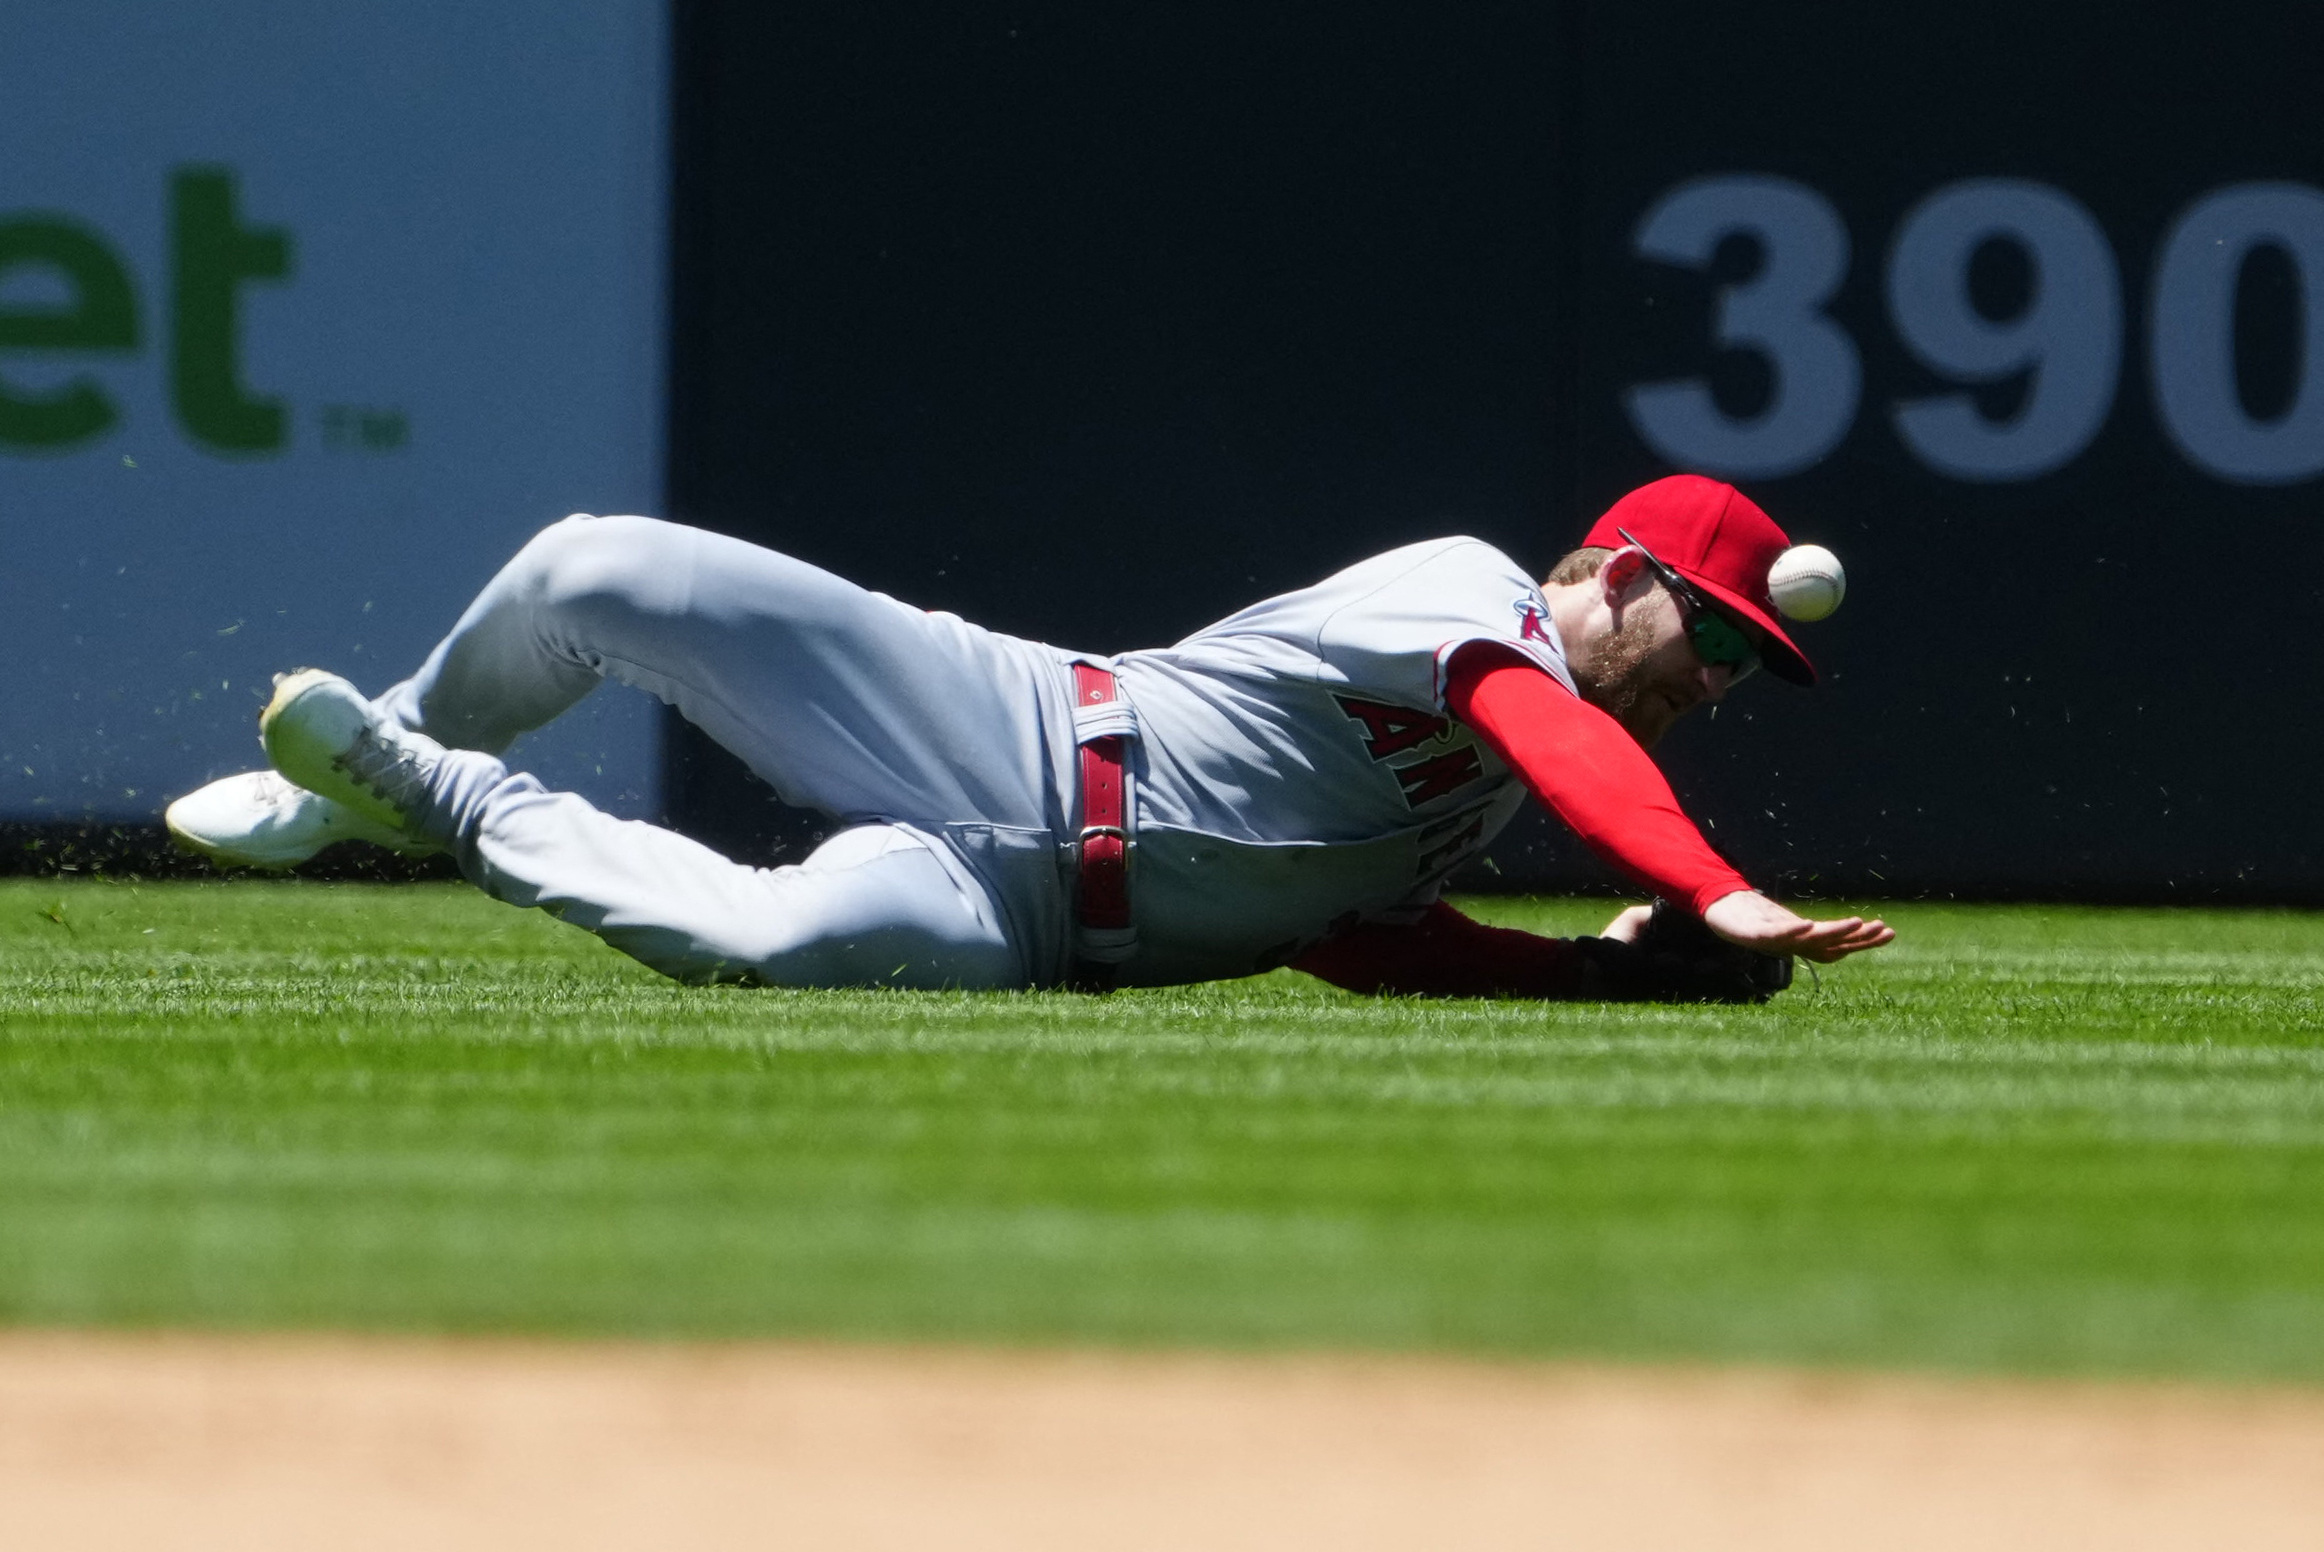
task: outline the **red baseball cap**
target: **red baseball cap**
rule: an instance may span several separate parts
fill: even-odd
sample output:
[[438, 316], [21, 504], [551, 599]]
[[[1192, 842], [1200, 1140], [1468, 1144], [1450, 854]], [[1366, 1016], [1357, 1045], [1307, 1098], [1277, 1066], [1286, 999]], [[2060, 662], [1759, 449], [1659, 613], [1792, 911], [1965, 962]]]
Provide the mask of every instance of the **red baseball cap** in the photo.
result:
[[1773, 563], [1791, 544], [1787, 536], [1761, 508], [1730, 485], [1697, 475], [1674, 475], [1652, 482], [1625, 495], [1597, 521], [1583, 541], [1584, 547], [1623, 548], [1628, 542], [1619, 530], [1626, 530], [1658, 558], [1745, 625], [1760, 644], [1762, 660], [1770, 672], [1795, 684], [1813, 685], [1816, 671], [1778, 623], [1767, 580]]

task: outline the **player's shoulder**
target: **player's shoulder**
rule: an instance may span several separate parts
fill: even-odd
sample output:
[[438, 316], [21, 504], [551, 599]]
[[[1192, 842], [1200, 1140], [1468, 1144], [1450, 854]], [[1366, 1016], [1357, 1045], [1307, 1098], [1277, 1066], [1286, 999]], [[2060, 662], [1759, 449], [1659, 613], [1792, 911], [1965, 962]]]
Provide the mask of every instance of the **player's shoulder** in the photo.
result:
[[1497, 584], [1510, 579], [1527, 586], [1533, 580], [1519, 563], [1497, 547], [1473, 536], [1456, 535], [1413, 542], [1379, 553], [1351, 565], [1325, 579], [1319, 586], [1339, 590], [1390, 585], [1403, 580], [1490, 579]]
[[1473, 641], [1506, 645], [1564, 683], [1568, 678], [1541, 587], [1511, 556], [1479, 538], [1457, 535], [1399, 547], [1365, 561], [1315, 590], [1313, 650], [1328, 672], [1360, 695], [1396, 707], [1443, 711], [1444, 674], [1453, 655]]
[[1263, 599], [1183, 640], [1180, 649], [1217, 638], [1261, 635], [1296, 641], [1312, 651], [1332, 634], [1372, 628], [1367, 622], [1398, 621], [1427, 622], [1501, 611], [1539, 601], [1536, 586], [1517, 563], [1494, 546], [1473, 537], [1456, 535], [1410, 543], [1367, 557], [1300, 589]]
[[1474, 536], [1456, 534], [1411, 542], [1379, 553], [1357, 564], [1363, 566], [1417, 567], [1450, 559], [1472, 565], [1493, 565], [1519, 571], [1518, 563], [1495, 545]]

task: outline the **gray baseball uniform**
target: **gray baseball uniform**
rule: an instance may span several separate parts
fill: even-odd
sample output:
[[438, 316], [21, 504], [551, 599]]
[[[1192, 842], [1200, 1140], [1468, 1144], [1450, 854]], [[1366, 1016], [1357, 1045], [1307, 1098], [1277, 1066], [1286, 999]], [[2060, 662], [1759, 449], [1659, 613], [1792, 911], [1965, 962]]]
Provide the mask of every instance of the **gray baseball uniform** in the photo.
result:
[[[770, 550], [648, 518], [571, 518], [546, 530], [504, 567], [416, 675], [379, 699], [396, 719], [452, 747], [421, 828], [452, 849], [467, 876], [500, 900], [545, 908], [681, 980], [749, 979], [784, 985], [1043, 986], [1062, 981], [1077, 957], [1112, 961], [1124, 986], [1240, 976], [1284, 962], [1340, 924], [1417, 912], [1506, 822], [1524, 796], [1511, 772], [1443, 709], [1447, 662], [1464, 643], [1500, 642], [1573, 687], [1538, 587], [1509, 557], [1471, 538], [1409, 545], [1245, 610], [1170, 647], [1105, 658], [1021, 640], [906, 605]], [[604, 677], [654, 693], [735, 753], [786, 802], [832, 813], [844, 827], [799, 866], [749, 869], [667, 830], [614, 818], [506, 768], [498, 753], [587, 694]], [[1096, 942], [1073, 921], [1079, 743], [1128, 734], [1133, 928]], [[1070, 672], [1075, 660], [1113, 667], [1121, 698], [1077, 713]]]

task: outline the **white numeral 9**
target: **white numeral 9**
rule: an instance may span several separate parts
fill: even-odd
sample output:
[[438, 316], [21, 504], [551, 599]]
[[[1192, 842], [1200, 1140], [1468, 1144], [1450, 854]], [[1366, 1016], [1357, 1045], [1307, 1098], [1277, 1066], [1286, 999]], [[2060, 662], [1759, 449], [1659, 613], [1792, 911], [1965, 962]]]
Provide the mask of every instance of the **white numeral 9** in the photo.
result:
[[1743, 176], [1695, 181], [1671, 190], [1646, 213], [1635, 236], [1635, 251], [1643, 257], [1697, 269], [1707, 268], [1722, 240], [1739, 234], [1754, 239], [1762, 251], [1761, 267], [1749, 281], [1721, 289], [1714, 324], [1714, 340], [1720, 347], [1750, 349], [1765, 359], [1774, 381], [1771, 401], [1762, 414], [1738, 419], [1718, 410], [1706, 381], [1691, 379], [1635, 386], [1624, 395], [1629, 416], [1644, 441], [1677, 467], [1730, 476], [1774, 477], [1815, 465], [1839, 443], [1855, 418], [1862, 373], [1853, 341], [1821, 311], [1848, 271], [1849, 245], [1845, 228], [1827, 200], [1807, 187], [1773, 177]]
[[[2157, 407], [2169, 433], [2191, 463], [2234, 483], [2286, 484], [2324, 473], [2324, 265], [2324, 192], [2295, 183], [2252, 183], [2223, 188], [2202, 198], [2181, 215], [2164, 242], [2153, 292], [2152, 339]], [[2237, 390], [2233, 319], [2237, 288], [2247, 255], [2264, 244], [2287, 252], [2299, 276], [2302, 298], [2301, 374], [2288, 412], [2270, 422], [2255, 421], [2246, 411]]]
[[[1969, 393], [1950, 393], [1898, 403], [1893, 418], [1900, 436], [1923, 461], [1940, 473], [1971, 481], [2024, 481], [2063, 467], [2090, 445], [2109, 414], [2117, 387], [2123, 332], [2119, 277], [2111, 250], [2095, 219], [2075, 200], [2052, 187], [2020, 180], [1978, 179], [1947, 185], [1918, 204], [1899, 229], [1887, 275], [1888, 301], [1898, 335], [1923, 365], [1957, 382], [1993, 382], [2027, 372], [2031, 379], [2022, 409], [2007, 421], [1988, 420]], [[2031, 297], [2019, 315], [2000, 323], [1982, 315], [1969, 294], [1970, 260], [1981, 245], [1995, 239], [2022, 250], [2032, 271]]]

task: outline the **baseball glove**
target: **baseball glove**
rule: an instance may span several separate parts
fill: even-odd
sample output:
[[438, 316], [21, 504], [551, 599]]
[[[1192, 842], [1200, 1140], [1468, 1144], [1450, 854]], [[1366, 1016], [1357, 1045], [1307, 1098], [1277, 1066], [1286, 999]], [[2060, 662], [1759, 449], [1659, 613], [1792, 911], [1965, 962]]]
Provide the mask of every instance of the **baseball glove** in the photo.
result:
[[1648, 922], [1633, 942], [1591, 937], [1576, 938], [1608, 1000], [1678, 1002], [1761, 1003], [1790, 986], [1795, 968], [1791, 956], [1773, 957], [1733, 945], [1718, 937], [1694, 914], [1657, 899]]

